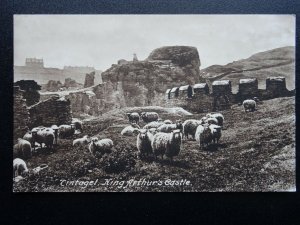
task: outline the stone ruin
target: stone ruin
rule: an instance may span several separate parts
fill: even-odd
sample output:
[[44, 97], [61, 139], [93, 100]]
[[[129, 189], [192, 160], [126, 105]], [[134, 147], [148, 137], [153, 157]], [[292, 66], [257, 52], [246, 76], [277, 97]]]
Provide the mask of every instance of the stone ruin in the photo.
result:
[[287, 90], [285, 83], [285, 78], [281, 77], [271, 77], [266, 80], [266, 89], [258, 89], [258, 82], [256, 78], [241, 79], [239, 82], [239, 90], [237, 94], [232, 94], [231, 80], [220, 80], [214, 81], [211, 86], [212, 87], [211, 94], [207, 83], [200, 83], [192, 85], [186, 85], [179, 87], [175, 87], [166, 91], [165, 94], [166, 105], [170, 107], [175, 106], [182, 107], [193, 112], [201, 112], [218, 111], [230, 108], [233, 103], [241, 103], [243, 100], [257, 97], [261, 100], [265, 100], [277, 97], [285, 97], [294, 95], [294, 91]]

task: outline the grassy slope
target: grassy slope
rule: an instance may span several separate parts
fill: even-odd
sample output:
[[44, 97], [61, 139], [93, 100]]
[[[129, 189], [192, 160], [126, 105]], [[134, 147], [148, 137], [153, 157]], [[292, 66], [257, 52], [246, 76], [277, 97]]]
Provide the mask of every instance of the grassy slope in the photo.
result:
[[[160, 187], [156, 186], [144, 187], [132, 187], [126, 191], [263, 191], [274, 191], [287, 190], [295, 187], [295, 116], [294, 109], [295, 101], [293, 96], [288, 98], [281, 98], [265, 101], [258, 105], [258, 110], [253, 113], [244, 113], [242, 106], [233, 106], [231, 110], [223, 111], [225, 119], [225, 125], [218, 149], [213, 147], [205, 150], [198, 150], [197, 143], [191, 140], [183, 142], [182, 150], [172, 165], [167, 159], [157, 161], [136, 159], [135, 168], [130, 171], [117, 174], [106, 174], [99, 165], [88, 153], [86, 149], [76, 148], [71, 147], [72, 140], [61, 140], [56, 153], [42, 153], [29, 160], [28, 164], [31, 169], [43, 163], [47, 163], [50, 167], [38, 176], [32, 176], [27, 180], [14, 184], [14, 191], [125, 191], [114, 186], [97, 186], [84, 189], [77, 187], [59, 187], [59, 180], [63, 178], [89, 180], [98, 179], [111, 178], [123, 180], [136, 179], [160, 180], [171, 179], [186, 179], [191, 181], [192, 185], [183, 187], [173, 186]], [[127, 123], [126, 116], [112, 117], [108, 115], [109, 121], [105, 120], [89, 121], [85, 133], [96, 135], [101, 138], [107, 137], [114, 140], [117, 150], [128, 149], [136, 154], [135, 137], [121, 137], [120, 132]], [[193, 118], [200, 118], [203, 114], [190, 116], [174, 114], [163, 114], [162, 119]]]
[[[237, 90], [237, 86], [239, 79], [244, 78], [254, 77], [258, 79], [260, 86], [265, 83], [265, 78], [272, 76], [281, 76], [286, 77], [287, 87], [290, 90], [295, 88], [295, 47], [283, 47], [255, 54], [248, 58], [236, 61], [223, 66], [219, 65], [214, 65], [201, 70], [200, 69], [200, 74], [203, 78], [215, 80], [220, 78], [217, 77], [225, 73], [229, 73], [226, 75], [221, 77], [221, 79], [229, 79], [232, 81], [233, 91]], [[257, 68], [259, 68], [256, 70], [245, 72], [237, 72]]]

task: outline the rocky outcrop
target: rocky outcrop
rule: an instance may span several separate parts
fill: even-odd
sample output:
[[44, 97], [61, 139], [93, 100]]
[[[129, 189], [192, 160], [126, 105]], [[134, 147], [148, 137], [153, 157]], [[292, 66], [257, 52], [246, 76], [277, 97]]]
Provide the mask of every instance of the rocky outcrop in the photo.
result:
[[88, 74], [87, 73], [85, 77], [84, 88], [93, 86], [94, 84], [95, 76], [95, 72], [92, 72]]
[[188, 84], [194, 84], [199, 82], [199, 71], [200, 61], [198, 52], [196, 48], [187, 46], [169, 46], [156, 49], [152, 52], [146, 60], [140, 61], [123, 61], [112, 65], [112, 67], [102, 73], [103, 82], [110, 82], [115, 90], [120, 84], [124, 93], [125, 103], [126, 106], [136, 106], [159, 105], [164, 105], [164, 95], [166, 88]]

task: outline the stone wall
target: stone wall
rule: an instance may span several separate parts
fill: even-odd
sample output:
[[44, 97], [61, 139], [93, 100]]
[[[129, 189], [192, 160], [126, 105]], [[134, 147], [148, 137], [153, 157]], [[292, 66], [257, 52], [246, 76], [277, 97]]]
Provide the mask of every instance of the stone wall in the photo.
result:
[[26, 133], [30, 121], [29, 112], [26, 105], [26, 101], [23, 97], [23, 92], [25, 92], [21, 90], [19, 86], [14, 86], [14, 102], [13, 106], [14, 116], [13, 115], [14, 121], [14, 131], [13, 129], [14, 135], [14, 140], [15, 140], [20, 137], [24, 137], [22, 136]]
[[72, 114], [70, 100], [68, 100], [63, 97], [55, 96], [50, 97], [52, 98], [47, 99], [29, 107], [29, 111], [31, 120], [30, 121], [30, 125], [29, 125], [31, 128], [37, 126], [46, 126], [66, 124], [70, 124], [72, 120]]

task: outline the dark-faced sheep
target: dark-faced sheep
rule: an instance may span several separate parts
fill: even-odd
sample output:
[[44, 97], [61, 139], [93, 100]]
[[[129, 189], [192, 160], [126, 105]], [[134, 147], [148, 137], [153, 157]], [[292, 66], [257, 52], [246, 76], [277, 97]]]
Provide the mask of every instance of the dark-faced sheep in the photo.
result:
[[153, 135], [149, 130], [145, 129], [140, 129], [137, 138], [137, 148], [141, 155], [145, 156], [145, 155], [149, 156], [148, 155], [153, 153], [151, 143], [153, 139]]
[[17, 142], [14, 146], [14, 158], [18, 157], [20, 158], [27, 159], [32, 157], [32, 151], [30, 142], [21, 138], [19, 138], [18, 137]]
[[159, 115], [155, 112], [142, 112], [141, 115], [142, 120], [147, 123], [154, 121], [157, 121], [159, 117]]
[[29, 172], [29, 171], [25, 162], [25, 161], [19, 158], [15, 158], [13, 161], [13, 175], [14, 177], [21, 176], [26, 176]]
[[105, 154], [106, 153], [110, 153], [113, 146], [114, 145], [112, 140], [107, 138], [105, 139], [98, 140], [98, 138], [95, 138], [95, 137], [91, 139], [91, 142], [89, 146], [89, 150], [91, 154], [95, 155], [97, 153], [95, 152], [101, 153], [101, 155]]
[[178, 155], [180, 151], [182, 139], [182, 135], [180, 131], [181, 130], [175, 130], [170, 133], [162, 133], [160, 132], [154, 135], [153, 139], [151, 143], [151, 145], [156, 159], [157, 157], [157, 156], [161, 155], [162, 159], [163, 159], [164, 154], [165, 155], [171, 159], [172, 162], [173, 158], [173, 157]]
[[134, 113], [126, 113], [126, 114], [128, 118], [130, 123], [134, 123], [139, 124], [140, 117], [138, 113], [136, 112], [132, 112]]
[[63, 138], [67, 138], [73, 136], [75, 133], [75, 125], [73, 124], [69, 125], [60, 125], [59, 128], [59, 137], [63, 139]]
[[244, 100], [243, 103], [243, 105], [245, 112], [251, 112], [255, 111], [256, 107], [256, 101], [251, 99], [247, 99], [249, 100]]
[[183, 128], [183, 134], [186, 139], [190, 138], [189, 137], [189, 135], [192, 135], [192, 138], [195, 139], [195, 134], [197, 127], [203, 123], [204, 122], [200, 120], [190, 119], [188, 120], [187, 120], [182, 124]]

